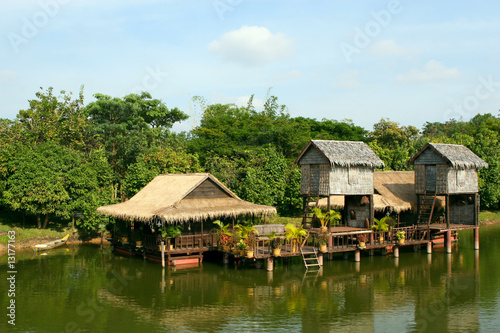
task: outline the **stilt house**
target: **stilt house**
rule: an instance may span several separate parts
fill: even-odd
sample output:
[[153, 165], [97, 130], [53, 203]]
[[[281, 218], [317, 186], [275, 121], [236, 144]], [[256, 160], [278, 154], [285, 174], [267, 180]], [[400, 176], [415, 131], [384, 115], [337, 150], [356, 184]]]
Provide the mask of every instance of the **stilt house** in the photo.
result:
[[322, 197], [326, 197], [328, 201], [327, 209], [330, 209], [330, 196], [335, 195], [344, 196], [344, 222], [346, 226], [362, 228], [368, 227], [373, 224], [373, 213], [374, 205], [373, 196], [374, 190], [373, 173], [374, 169], [384, 167], [382, 160], [363, 142], [325, 140], [311, 140], [302, 151], [295, 162], [300, 165], [302, 174], [301, 183], [301, 193], [304, 203], [304, 223], [309, 217], [308, 208], [313, 201], [318, 202]]
[[[240, 215], [272, 215], [277, 213], [274, 207], [254, 204], [241, 199], [220, 182], [213, 175], [206, 173], [194, 174], [166, 174], [157, 176], [147, 185], [128, 201], [112, 205], [98, 207], [97, 212], [119, 219], [117, 224], [123, 236], [130, 236], [144, 242], [141, 248], [148, 259], [157, 257], [161, 233], [169, 225], [177, 225], [182, 234], [170, 240], [171, 249], [167, 251], [168, 261], [175, 261], [176, 257], [196, 256], [201, 260], [203, 252], [208, 251], [217, 246], [217, 240], [211, 231], [214, 227], [212, 221], [218, 219], [234, 220]], [[126, 241], [116, 245], [114, 249], [125, 248], [125, 252], [132, 253], [131, 246]]]
[[419, 199], [419, 209], [418, 224], [431, 224], [435, 207], [436, 196], [445, 196], [445, 215], [446, 225], [449, 230], [451, 224], [478, 226], [479, 203], [478, 186], [478, 169], [487, 168], [488, 164], [463, 145], [428, 143], [410, 159], [409, 163], [415, 166], [415, 191]]

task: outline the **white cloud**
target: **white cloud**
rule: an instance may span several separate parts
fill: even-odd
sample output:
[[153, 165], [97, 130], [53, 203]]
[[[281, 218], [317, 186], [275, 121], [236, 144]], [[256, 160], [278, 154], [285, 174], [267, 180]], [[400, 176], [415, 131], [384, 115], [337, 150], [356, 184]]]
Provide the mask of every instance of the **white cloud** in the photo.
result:
[[355, 89], [362, 88], [363, 86], [358, 80], [359, 75], [359, 71], [355, 70], [347, 72], [346, 72], [338, 76], [339, 81], [336, 85], [337, 88], [346, 89]]
[[400, 82], [426, 82], [440, 80], [446, 80], [458, 78], [460, 75], [460, 71], [456, 68], [449, 68], [445, 66], [440, 62], [435, 60], [429, 60], [425, 66], [423, 70], [413, 69], [408, 73], [406, 74], [399, 75], [396, 80]]
[[399, 56], [414, 53], [417, 49], [406, 48], [398, 44], [393, 40], [382, 40], [370, 46], [367, 50], [367, 55], [387, 57], [394, 56]]
[[293, 50], [293, 41], [283, 33], [272, 34], [266, 27], [248, 26], [244, 26], [239, 29], [231, 31], [224, 34], [217, 40], [212, 41], [208, 46], [209, 50], [220, 55], [227, 61], [240, 63], [251, 66], [262, 65], [276, 60], [285, 58], [290, 56]]

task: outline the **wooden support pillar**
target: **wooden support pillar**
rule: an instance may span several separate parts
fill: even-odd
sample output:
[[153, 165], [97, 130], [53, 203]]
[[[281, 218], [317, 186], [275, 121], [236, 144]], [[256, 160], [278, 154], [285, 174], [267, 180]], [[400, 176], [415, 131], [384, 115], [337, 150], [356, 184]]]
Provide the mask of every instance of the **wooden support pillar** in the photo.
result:
[[399, 258], [399, 246], [394, 246], [393, 248], [393, 252], [394, 258]]
[[445, 234], [445, 241], [446, 253], [451, 253], [452, 251], [452, 250], [451, 243], [452, 245], [451, 238], [451, 232], [449, 229]]
[[161, 241], [161, 257], [162, 267], [165, 267], [165, 255], [164, 248], [165, 250], [164, 242], [165, 241]]
[[479, 250], [479, 227], [473, 229], [475, 230], [473, 231], [474, 235], [474, 250]]
[[273, 257], [269, 257], [268, 259], [267, 257], [267, 271], [273, 271], [274, 258]]
[[427, 242], [426, 246], [427, 252], [427, 254], [431, 254], [432, 252], [432, 242]]
[[447, 229], [451, 228], [450, 227], [450, 208], [449, 210], [450, 204], [450, 199], [449, 195], [447, 195], [445, 196], [446, 200], [444, 201], [446, 201], [445, 205], [446, 205], [445, 209], [446, 219]]
[[319, 253], [318, 256], [318, 262], [320, 266], [323, 266], [324, 257], [323, 253]]
[[360, 262], [360, 250], [355, 250], [354, 257], [355, 262]]

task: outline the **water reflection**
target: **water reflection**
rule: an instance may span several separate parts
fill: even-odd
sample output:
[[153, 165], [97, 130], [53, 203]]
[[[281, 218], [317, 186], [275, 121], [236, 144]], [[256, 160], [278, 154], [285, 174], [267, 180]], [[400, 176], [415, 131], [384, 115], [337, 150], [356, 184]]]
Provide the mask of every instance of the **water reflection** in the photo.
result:
[[[431, 255], [425, 252], [402, 252], [399, 258], [378, 255], [362, 257], [360, 264], [336, 255], [333, 261], [326, 261], [322, 271], [305, 273], [300, 260], [291, 260], [287, 265], [277, 260], [274, 272], [266, 272], [264, 264], [260, 269], [206, 262], [201, 267], [185, 269], [163, 269], [158, 265], [133, 258], [120, 257], [89, 246], [72, 247], [53, 251], [44, 256], [23, 257], [18, 264], [17, 326], [7, 328], [15, 332], [67, 332], [74, 331], [103, 332], [114, 331], [129, 332], [158, 330], [192, 332], [274, 332], [289, 331], [326, 332], [344, 329], [371, 332], [451, 332], [498, 331], [500, 324], [497, 317], [500, 312], [500, 285], [499, 250], [493, 235], [500, 236], [500, 230], [497, 226], [481, 229], [481, 253], [473, 250], [472, 233], [463, 232], [460, 244], [449, 254], [444, 253], [444, 249], [435, 249]], [[7, 323], [1, 322], [0, 331], [6, 331]]]

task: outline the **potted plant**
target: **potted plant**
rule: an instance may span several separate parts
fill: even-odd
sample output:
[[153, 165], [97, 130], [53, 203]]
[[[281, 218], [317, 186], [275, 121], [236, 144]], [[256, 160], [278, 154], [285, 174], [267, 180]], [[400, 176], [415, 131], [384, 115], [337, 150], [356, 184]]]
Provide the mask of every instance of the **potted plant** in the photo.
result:
[[213, 231], [217, 232], [218, 238], [218, 245], [221, 250], [225, 251], [229, 251], [232, 239], [232, 237], [231, 239], [232, 234], [229, 230], [229, 224], [224, 225], [220, 220], [213, 221], [213, 225], [214, 224], [219, 228], [214, 228]]
[[340, 213], [334, 210], [331, 210], [327, 212], [323, 212], [319, 207], [314, 207], [313, 210], [314, 216], [319, 220], [320, 224], [320, 232], [324, 232], [325, 233], [328, 231], [327, 226], [330, 221], [330, 225], [335, 225], [339, 224], [341, 216]]
[[287, 240], [289, 240], [292, 246], [292, 252], [298, 252], [298, 248], [303, 239], [307, 234], [307, 230], [305, 230], [302, 226], [298, 227], [290, 223], [285, 226], [285, 236]]
[[326, 253], [327, 251], [328, 236], [326, 232], [320, 232], [319, 236], [318, 237], [318, 241], [320, 249], [321, 252]]
[[246, 249], [247, 249], [247, 245], [243, 239], [240, 239], [236, 245], [237, 252], [236, 253], [240, 255], [245, 255]]
[[404, 244], [405, 240], [405, 232], [403, 231], [397, 231], [396, 233], [396, 237], [399, 244]]
[[280, 236], [276, 235], [276, 232], [274, 231], [267, 237], [269, 238], [273, 254], [273, 256], [280, 256], [281, 254], [281, 248], [283, 244], [283, 240]]
[[391, 217], [387, 216], [379, 220], [375, 219], [374, 221], [374, 225], [371, 226], [371, 229], [379, 232], [378, 236], [380, 244], [384, 242], [384, 233], [389, 230], [389, 227], [386, 221], [388, 220], [386, 219]]
[[165, 241], [167, 243], [168, 241], [169, 245], [169, 249], [173, 251], [173, 244], [171, 243], [171, 239], [181, 235], [182, 233], [180, 227], [172, 224], [168, 225], [168, 227], [167, 225], [162, 233], [162, 237]]
[[366, 244], [367, 238], [366, 234], [359, 234], [358, 233], [357, 238], [359, 244], [358, 247], [361, 248], [361, 249], [366, 247]]
[[137, 228], [139, 229], [134, 230], [133, 236], [132, 236], [135, 243], [136, 247], [142, 247], [143, 235], [143, 233], [142, 228]]

